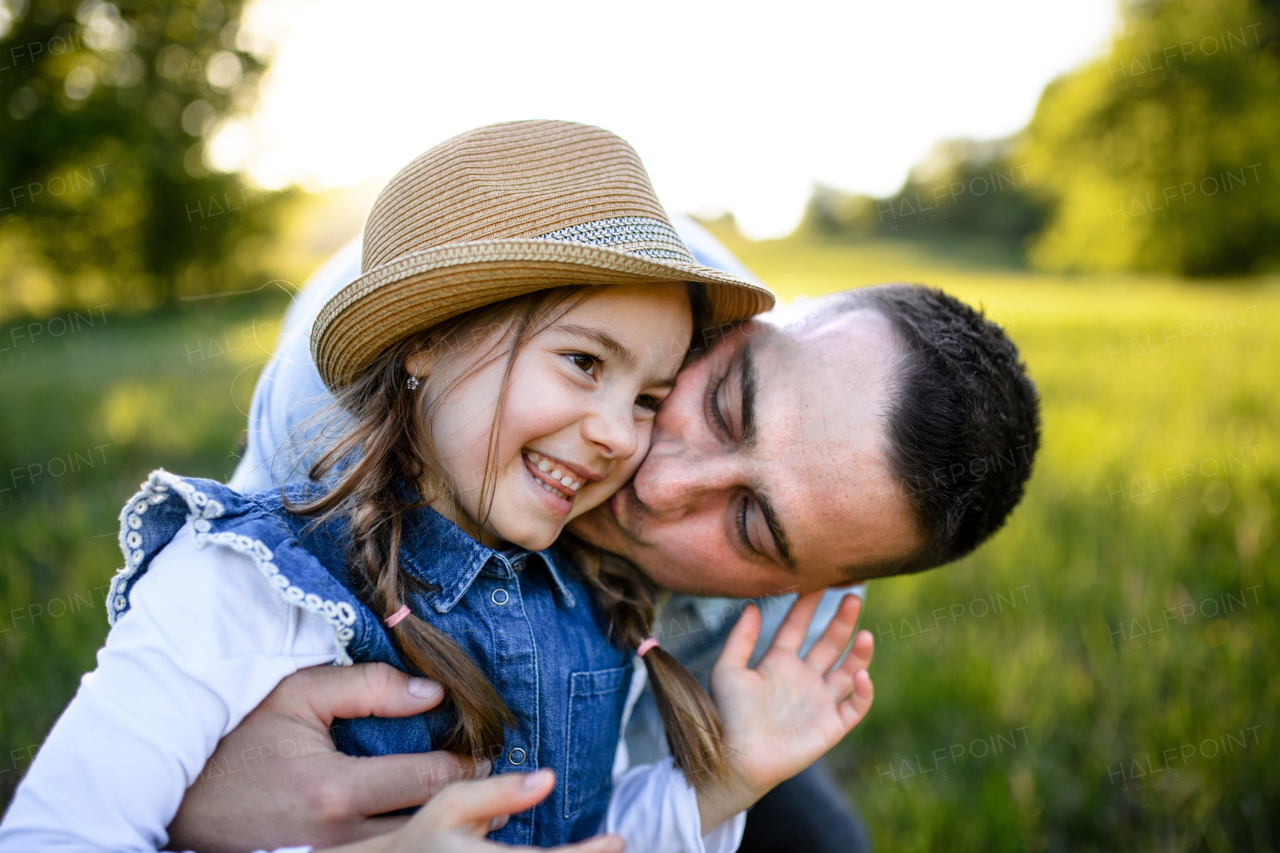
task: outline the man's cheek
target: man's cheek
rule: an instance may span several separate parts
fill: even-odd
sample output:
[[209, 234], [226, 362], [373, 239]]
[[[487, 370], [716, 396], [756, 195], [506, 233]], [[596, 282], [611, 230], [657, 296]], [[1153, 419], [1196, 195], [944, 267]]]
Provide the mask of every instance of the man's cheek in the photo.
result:
[[654, 542], [657, 556], [661, 563], [680, 575], [691, 573], [701, 574], [718, 571], [725, 562], [714, 547], [708, 547], [708, 543], [700, 537], [681, 536], [672, 531], [654, 532], [650, 541]]
[[629, 458], [620, 462], [612, 473], [601, 485], [607, 484], [610, 496], [621, 488], [635, 476], [641, 467], [651, 446], [650, 435], [640, 434], [636, 453]]
[[709, 379], [708, 363], [704, 361], [696, 364], [679, 373], [671, 392], [659, 408], [655, 421], [655, 428], [661, 434], [664, 429], [668, 429], [686, 420], [697, 411]]
[[567, 524], [566, 528], [586, 541], [603, 548], [619, 553], [625, 553], [622, 540], [608, 523], [601, 518], [601, 509], [596, 509], [572, 520]]

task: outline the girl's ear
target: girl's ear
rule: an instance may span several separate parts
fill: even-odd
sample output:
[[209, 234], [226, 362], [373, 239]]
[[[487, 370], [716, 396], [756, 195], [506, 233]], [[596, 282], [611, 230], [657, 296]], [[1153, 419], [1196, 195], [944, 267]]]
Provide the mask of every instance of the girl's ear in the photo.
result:
[[404, 367], [405, 365], [406, 372], [423, 379], [430, 371], [432, 364], [432, 354], [430, 350], [423, 350], [406, 357]]

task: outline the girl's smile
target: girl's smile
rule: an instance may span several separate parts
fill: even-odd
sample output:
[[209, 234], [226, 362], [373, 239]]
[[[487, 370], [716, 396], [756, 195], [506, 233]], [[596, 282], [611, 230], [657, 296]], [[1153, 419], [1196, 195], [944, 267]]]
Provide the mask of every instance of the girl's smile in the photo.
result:
[[531, 450], [525, 450], [524, 455], [525, 464], [534, 478], [546, 491], [567, 501], [571, 507], [573, 499], [586, 480], [602, 480], [602, 475], [583, 474], [581, 470], [564, 462], [547, 457]]

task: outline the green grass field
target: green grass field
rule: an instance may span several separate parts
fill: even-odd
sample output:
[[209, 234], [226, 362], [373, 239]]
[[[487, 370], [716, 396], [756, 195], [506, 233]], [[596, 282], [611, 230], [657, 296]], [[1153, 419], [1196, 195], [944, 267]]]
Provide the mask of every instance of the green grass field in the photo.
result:
[[[784, 300], [882, 281], [925, 281], [986, 307], [1020, 346], [1044, 400], [1044, 446], [1026, 499], [1005, 530], [970, 558], [946, 569], [873, 583], [863, 624], [877, 634], [876, 706], [832, 758], [871, 827], [879, 850], [1270, 850], [1280, 846], [1277, 642], [1275, 516], [1280, 497], [1276, 331], [1280, 281], [1183, 283], [1138, 277], [1052, 278], [906, 244], [823, 246], [781, 241], [731, 246]], [[114, 538], [118, 509], [151, 467], [222, 479], [232, 470], [254, 378], [267, 356], [284, 300], [257, 295], [186, 303], [164, 314], [125, 320], [104, 309], [94, 326], [17, 337], [0, 328], [4, 401], [0, 408], [0, 562], [0, 782], [5, 800], [107, 632], [101, 592], [121, 560]]]

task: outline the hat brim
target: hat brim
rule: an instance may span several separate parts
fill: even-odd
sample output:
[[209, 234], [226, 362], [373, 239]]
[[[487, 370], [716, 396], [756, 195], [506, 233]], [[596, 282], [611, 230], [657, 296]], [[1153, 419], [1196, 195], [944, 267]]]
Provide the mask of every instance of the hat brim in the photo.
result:
[[539, 290], [570, 285], [610, 285], [683, 281], [705, 284], [714, 325], [735, 323], [773, 307], [775, 299], [767, 289], [732, 274], [695, 264], [643, 256], [588, 244], [529, 238], [475, 241], [442, 246], [407, 255], [360, 276], [333, 296], [325, 305], [312, 328], [311, 353], [325, 385], [333, 392], [351, 383], [384, 349], [409, 335], [473, 309]]

